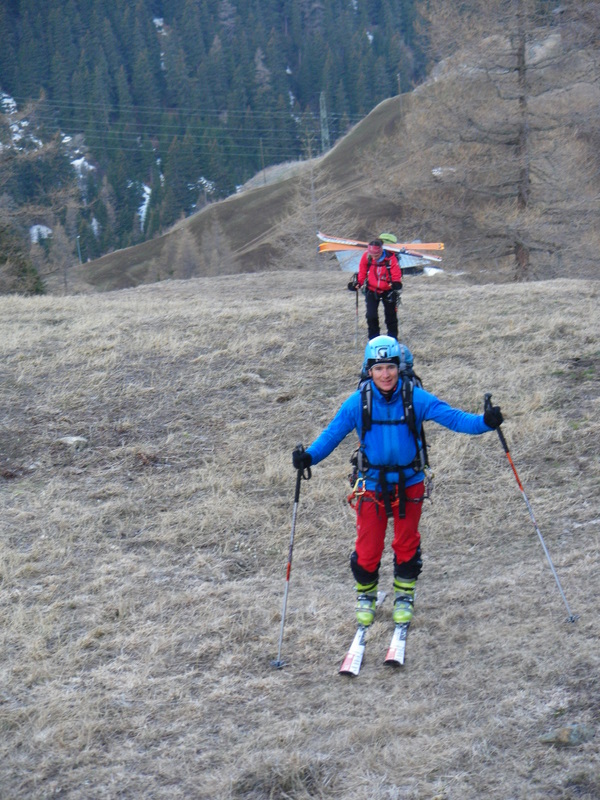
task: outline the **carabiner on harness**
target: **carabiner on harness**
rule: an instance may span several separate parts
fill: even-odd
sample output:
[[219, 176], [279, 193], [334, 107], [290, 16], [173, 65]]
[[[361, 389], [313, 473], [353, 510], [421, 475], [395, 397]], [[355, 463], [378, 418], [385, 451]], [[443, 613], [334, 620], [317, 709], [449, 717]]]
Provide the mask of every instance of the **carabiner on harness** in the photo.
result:
[[354, 508], [366, 492], [366, 475], [359, 473], [355, 473], [350, 476], [351, 493], [347, 497], [347, 502]]

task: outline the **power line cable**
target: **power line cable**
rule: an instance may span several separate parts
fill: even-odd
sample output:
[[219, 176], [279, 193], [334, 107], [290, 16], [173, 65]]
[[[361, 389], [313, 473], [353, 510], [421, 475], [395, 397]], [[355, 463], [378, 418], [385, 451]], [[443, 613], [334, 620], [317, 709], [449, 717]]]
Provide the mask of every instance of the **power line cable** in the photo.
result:
[[[253, 116], [280, 117], [285, 119], [298, 116], [308, 116], [318, 119], [320, 112], [307, 110], [301, 111], [279, 111], [275, 110], [257, 111], [248, 108], [240, 109], [231, 108], [215, 109], [202, 109], [182, 107], [158, 108], [154, 106], [134, 105], [122, 105], [116, 106], [109, 103], [82, 103], [44, 98], [29, 98], [17, 96], [12, 96], [16, 103], [22, 105], [38, 103], [61, 109], [76, 109], [113, 111], [117, 110], [121, 113], [130, 112], [163, 116], [184, 114], [188, 117], [198, 117], [231, 115], [244, 117]], [[348, 119], [355, 122], [363, 119], [366, 114], [353, 114], [329, 112], [328, 118]]]

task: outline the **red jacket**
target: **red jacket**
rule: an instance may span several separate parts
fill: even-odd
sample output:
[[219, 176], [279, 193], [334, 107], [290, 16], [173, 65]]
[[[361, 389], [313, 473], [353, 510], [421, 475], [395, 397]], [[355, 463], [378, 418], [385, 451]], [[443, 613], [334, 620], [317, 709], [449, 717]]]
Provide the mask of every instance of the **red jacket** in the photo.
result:
[[[360, 261], [357, 281], [359, 286], [363, 286], [368, 274], [367, 289], [374, 291], [379, 294], [387, 291], [392, 288], [392, 282], [402, 282], [402, 272], [395, 254], [389, 253], [384, 249], [382, 257], [377, 262], [365, 252], [362, 256]], [[371, 258], [370, 266], [368, 262]]]

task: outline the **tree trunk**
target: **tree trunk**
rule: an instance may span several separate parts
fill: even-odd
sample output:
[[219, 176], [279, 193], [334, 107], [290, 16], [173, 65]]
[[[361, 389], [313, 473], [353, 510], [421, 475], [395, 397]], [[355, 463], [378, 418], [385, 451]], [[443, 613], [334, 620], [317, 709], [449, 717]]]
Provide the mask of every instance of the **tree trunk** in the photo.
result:
[[[526, 38], [524, 18], [523, 0], [518, 0], [517, 11], [517, 41], [516, 46], [519, 119], [517, 154], [519, 165], [519, 179], [517, 191], [517, 207], [520, 212], [524, 212], [528, 206], [530, 189], [529, 123], [528, 114], [528, 97], [526, 51]], [[526, 280], [529, 272], [529, 248], [521, 241], [516, 241], [515, 246], [516, 272], [516, 280]]]

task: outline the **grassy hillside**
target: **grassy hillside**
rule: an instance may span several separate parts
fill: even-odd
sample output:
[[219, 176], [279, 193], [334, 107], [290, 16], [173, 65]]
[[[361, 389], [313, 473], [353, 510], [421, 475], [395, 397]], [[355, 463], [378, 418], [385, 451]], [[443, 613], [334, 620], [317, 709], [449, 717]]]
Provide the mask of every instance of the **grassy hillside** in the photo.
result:
[[[270, 169], [252, 181], [245, 190], [180, 222], [167, 235], [68, 271], [68, 291], [92, 291], [128, 287], [167, 279], [284, 270], [329, 270], [329, 260], [316, 256], [316, 230], [363, 239], [389, 229], [405, 240], [445, 241], [444, 268], [476, 284], [573, 277], [597, 280], [599, 171], [596, 110], [600, 103], [599, 83], [600, 67], [597, 48], [580, 46], [564, 32], [540, 32], [527, 52], [527, 103], [515, 103], [522, 88], [514, 85], [516, 71], [510, 37], [493, 36], [439, 64], [429, 80], [412, 93], [384, 100], [326, 155], [318, 159]], [[64, 292], [64, 275], [57, 275], [51, 291]]]
[[[430, 181], [430, 170], [399, 190], [395, 183], [402, 176], [402, 165], [408, 156], [403, 146], [405, 119], [414, 98], [408, 95], [391, 98], [381, 103], [328, 153], [321, 158], [274, 167], [252, 180], [243, 191], [180, 222], [167, 234], [137, 246], [112, 253], [88, 264], [67, 270], [67, 285], [70, 292], [104, 291], [171, 279], [283, 270], [338, 270], [334, 255], [318, 256], [316, 232], [320, 229], [336, 235], [369, 238], [384, 230], [396, 231], [397, 235], [431, 241], [439, 240], [441, 231], [448, 233], [441, 214], [434, 223], [415, 211], [407, 198], [418, 189], [418, 180]], [[451, 241], [445, 255], [446, 269], [465, 274], [460, 251], [453, 250]], [[48, 285], [50, 292], [64, 293], [64, 275], [58, 275]], [[481, 267], [478, 263], [475, 279], [480, 280]]]
[[[598, 737], [569, 748], [539, 741], [550, 729], [571, 724], [598, 725], [600, 552], [598, 500], [599, 371], [598, 282], [563, 280], [507, 286], [456, 286], [448, 276], [413, 280], [405, 289], [400, 324], [426, 388], [470, 411], [481, 410], [484, 391], [491, 391], [506, 415], [505, 434], [577, 622], [571, 624], [497, 436], [466, 437], [428, 426], [437, 489], [422, 519], [424, 562], [405, 668], [391, 672], [381, 664], [392, 630], [389, 597], [371, 629], [363, 669], [356, 681], [336, 674], [354, 630], [352, 581], [347, 559], [353, 548], [353, 513], [345, 502], [352, 436], [302, 484], [283, 653], [290, 666], [277, 672], [268, 663], [276, 656], [293, 499], [292, 447], [311, 441], [354, 387], [362, 356], [354, 348], [354, 305], [340, 273], [283, 271], [241, 275], [232, 294], [227, 277], [176, 281], [90, 297], [0, 298], [1, 395], [0, 460], [0, 606], [1, 610], [0, 793], [5, 798], [207, 798], [255, 800], [362, 797], [366, 800], [538, 800], [599, 797]], [[382, 567], [382, 588], [392, 589], [391, 553], [388, 546]], [[366, 336], [361, 308], [360, 350]]]
[[[397, 229], [398, 205], [385, 198], [377, 197], [372, 180], [363, 174], [367, 154], [395, 131], [399, 123], [402, 98], [392, 98], [379, 105], [371, 114], [324, 157], [267, 170], [264, 185], [252, 183], [250, 188], [221, 202], [210, 205], [197, 214], [181, 222], [169, 233], [136, 247], [125, 249], [69, 271], [70, 291], [107, 290], [128, 287], [168, 279], [287, 269], [328, 269], [328, 258], [318, 256], [316, 232], [319, 228], [340, 235], [374, 235], [368, 226], [385, 222], [393, 229]], [[53, 290], [63, 291], [58, 275]]]

